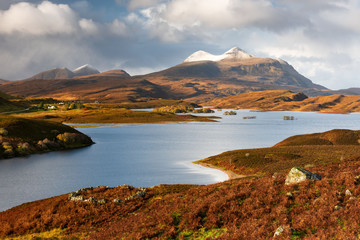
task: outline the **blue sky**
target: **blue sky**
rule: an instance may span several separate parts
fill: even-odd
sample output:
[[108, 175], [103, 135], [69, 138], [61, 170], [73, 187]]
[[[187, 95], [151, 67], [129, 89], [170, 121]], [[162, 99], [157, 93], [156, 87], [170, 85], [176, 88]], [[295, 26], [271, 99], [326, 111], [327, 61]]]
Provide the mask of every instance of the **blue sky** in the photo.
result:
[[194, 51], [204, 50], [214, 54], [220, 54], [235, 46], [239, 47], [256, 56], [263, 57], [281, 58], [289, 62], [302, 74], [314, 82], [333, 89], [360, 87], [358, 72], [360, 64], [360, 5], [357, 0], [169, 0], [84, 0], [74, 1], [58, 0], [40, 1], [0, 0], [0, 78], [10, 80], [23, 79], [45, 70], [57, 67], [67, 67], [72, 70], [87, 63], [102, 71], [114, 69], [123, 69], [133, 75], [146, 73], [163, 69], [180, 63]]

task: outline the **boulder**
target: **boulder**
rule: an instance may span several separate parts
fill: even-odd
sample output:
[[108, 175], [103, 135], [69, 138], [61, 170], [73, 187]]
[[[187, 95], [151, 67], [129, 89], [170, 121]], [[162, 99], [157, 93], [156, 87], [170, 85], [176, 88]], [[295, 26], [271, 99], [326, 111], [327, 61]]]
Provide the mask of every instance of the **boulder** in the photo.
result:
[[306, 179], [313, 180], [321, 180], [321, 176], [317, 174], [311, 172], [305, 169], [298, 167], [293, 167], [290, 171], [285, 181], [285, 184], [288, 185], [299, 183], [306, 180]]
[[117, 198], [112, 200], [114, 201], [112, 202], [117, 203], [121, 203], [123, 200]]
[[293, 231], [294, 230], [287, 226], [279, 226], [275, 231], [274, 236], [273, 234], [273, 239], [276, 239], [280, 237], [280, 239], [283, 234], [286, 236], [290, 236]]

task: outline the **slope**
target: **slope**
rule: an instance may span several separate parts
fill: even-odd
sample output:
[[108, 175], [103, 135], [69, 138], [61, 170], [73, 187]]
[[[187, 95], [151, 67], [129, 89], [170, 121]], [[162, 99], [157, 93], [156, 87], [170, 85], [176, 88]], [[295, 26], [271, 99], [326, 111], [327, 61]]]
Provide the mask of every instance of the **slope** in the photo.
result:
[[336, 95], [312, 97], [308, 97], [302, 93], [295, 93], [290, 91], [278, 90], [271, 90], [269, 91], [263, 91], [246, 93], [222, 98], [215, 99], [204, 104], [215, 107], [224, 108], [257, 109], [267, 111], [316, 111], [332, 113], [339, 113], [360, 112], [360, 95]]

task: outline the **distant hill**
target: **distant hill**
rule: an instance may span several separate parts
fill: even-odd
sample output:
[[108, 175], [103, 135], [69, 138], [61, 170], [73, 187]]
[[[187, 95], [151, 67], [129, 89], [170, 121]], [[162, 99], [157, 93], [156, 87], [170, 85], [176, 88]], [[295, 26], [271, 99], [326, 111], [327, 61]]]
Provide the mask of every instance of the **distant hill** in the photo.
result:
[[[51, 70], [35, 75], [27, 80], [1, 84], [0, 90], [13, 95], [29, 97], [50, 97], [64, 99], [78, 99], [87, 100], [102, 99], [102, 101], [120, 102], [125, 100], [140, 101], [147, 99], [157, 99], [162, 98], [195, 102], [204, 102], [216, 98], [237, 95], [242, 93], [267, 90], [290, 90], [294, 92], [302, 92], [308, 96], [329, 95], [334, 93], [320, 85], [315, 84], [310, 80], [300, 74], [288, 63], [280, 59], [260, 58], [247, 53], [239, 48], [235, 47], [220, 55], [215, 55], [202, 51], [198, 51], [188, 57], [183, 63], [158, 72], [132, 77], [123, 70], [114, 70], [102, 73], [87, 65], [71, 71], [65, 68]], [[45, 80], [56, 80], [58, 81], [33, 82], [40, 79]], [[78, 76], [84, 74], [86, 76]]]
[[360, 95], [344, 95], [336, 94], [328, 96], [308, 97], [302, 93], [296, 93], [285, 90], [273, 90], [269, 91], [260, 91], [247, 93], [215, 99], [203, 104], [215, 107], [226, 108], [256, 109], [268, 111], [314, 111], [340, 113], [360, 112]]
[[286, 139], [275, 145], [276, 146], [290, 146], [321, 145], [354, 145], [358, 146], [360, 145], [359, 141], [359, 137], [360, 131], [347, 130], [343, 129], [334, 129], [336, 130], [326, 131], [328, 132], [310, 134], [300, 135], [293, 136]]
[[49, 80], [60, 79], [68, 79], [73, 77], [74, 75], [74, 73], [68, 69], [66, 68], [56, 68], [54, 69], [48, 70], [37, 74], [29, 78], [28, 79], [28, 80], [41, 79]]
[[97, 76], [93, 75], [86, 78], [55, 80], [31, 80], [13, 81], [0, 86], [1, 91], [3, 91], [15, 96], [28, 97], [49, 97], [57, 99], [66, 100], [101, 101], [99, 102], [124, 102], [145, 101], [151, 99], [156, 99], [160, 98], [169, 99], [170, 97], [164, 88], [143, 79], [133, 79], [126, 76], [121, 77], [105, 76]]
[[90, 75], [100, 73], [99, 71], [87, 64], [85, 65], [80, 67], [72, 71], [66, 68], [56, 68], [42, 72], [39, 73], [29, 78], [26, 79], [28, 80], [34, 80], [38, 79], [47, 80], [68, 79], [75, 77]]

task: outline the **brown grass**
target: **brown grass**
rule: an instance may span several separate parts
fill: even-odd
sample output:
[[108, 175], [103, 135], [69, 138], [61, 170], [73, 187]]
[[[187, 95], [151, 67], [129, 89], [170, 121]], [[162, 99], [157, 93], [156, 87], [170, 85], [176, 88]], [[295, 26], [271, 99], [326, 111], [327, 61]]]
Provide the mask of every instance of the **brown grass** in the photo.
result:
[[[360, 173], [360, 159], [354, 159], [309, 169], [323, 176], [321, 181], [307, 181], [297, 185], [288, 186], [284, 184], [286, 174], [280, 174], [273, 177], [268, 175], [261, 178], [240, 179], [206, 186], [166, 185], [150, 188], [145, 198], [132, 200], [119, 204], [109, 202], [105, 204], [75, 203], [68, 200], [66, 195], [56, 197], [22, 205], [7, 211], [0, 213], [0, 236], [5, 237], [48, 231], [54, 229], [64, 229], [62, 237], [81, 236], [86, 236], [90, 239], [145, 239], [149, 238], [160, 239], [204, 239], [217, 237], [221, 239], [270, 239], [279, 226], [290, 227], [294, 231], [289, 231], [281, 237], [285, 239], [300, 237], [304, 239], [354, 239], [359, 235], [360, 207], [360, 190], [358, 186], [359, 182], [356, 178]], [[125, 190], [117, 187], [112, 189], [101, 188], [86, 192], [87, 196], [93, 195], [97, 197], [111, 198], [115, 196], [120, 198], [133, 193], [135, 189]], [[352, 196], [344, 195], [347, 188], [352, 192]], [[285, 193], [292, 192], [293, 197], [289, 198]], [[335, 206], [339, 206], [341, 210], [335, 210]]]
[[346, 96], [342, 95], [335, 95], [314, 97], [310, 97], [305, 99], [301, 98], [296, 98], [301, 94], [283, 90], [272, 90], [270, 91], [263, 91], [246, 93], [222, 98], [215, 99], [203, 104], [223, 108], [258, 109], [264, 111], [318, 111], [326, 113], [339, 113], [360, 112], [360, 95], [350, 95]]

